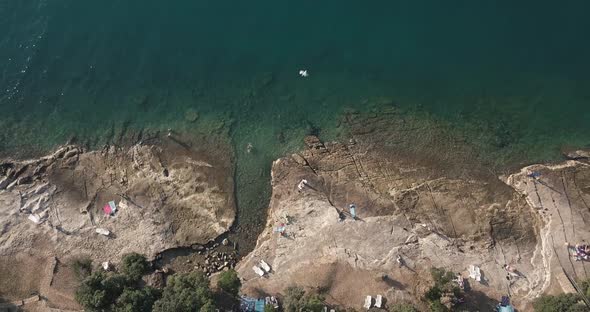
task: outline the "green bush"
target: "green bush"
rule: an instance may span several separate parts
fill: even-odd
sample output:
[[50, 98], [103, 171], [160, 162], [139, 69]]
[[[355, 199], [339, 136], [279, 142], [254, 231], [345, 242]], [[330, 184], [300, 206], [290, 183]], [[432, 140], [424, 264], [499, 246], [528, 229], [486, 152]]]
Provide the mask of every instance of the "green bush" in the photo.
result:
[[432, 301], [430, 302], [429, 303], [429, 307], [431, 312], [446, 312], [451, 311], [439, 301]]
[[321, 312], [323, 309], [324, 305], [323, 300], [324, 302], [324, 298], [318, 295], [312, 295], [305, 298], [304, 308], [303, 311], [314, 312]]
[[390, 312], [418, 312], [418, 311], [413, 305], [404, 303], [399, 303], [397, 304], [393, 304], [389, 309]]
[[324, 299], [318, 295], [306, 295], [304, 289], [298, 286], [291, 286], [286, 289], [283, 302], [284, 310], [286, 312], [298, 312], [302, 311], [309, 312], [318, 312], [322, 311], [324, 305], [323, 302]]
[[442, 303], [441, 299], [444, 298], [457, 299], [461, 294], [461, 290], [452, 279], [456, 278], [454, 273], [441, 268], [431, 268], [431, 275], [434, 281], [434, 285], [425, 293], [424, 298], [428, 303], [431, 311], [440, 312], [449, 311], [449, 308]]
[[305, 295], [305, 290], [301, 287], [295, 286], [291, 286], [286, 289], [283, 302], [284, 310], [286, 312], [299, 312], [301, 307], [301, 302]]
[[584, 304], [580, 302], [579, 296], [575, 294], [561, 294], [556, 296], [545, 295], [538, 298], [533, 302], [533, 307], [536, 312], [551, 312], [555, 311], [566, 312], [584, 312], [589, 311]]
[[586, 280], [585, 280], [579, 283], [579, 285], [581, 289], [582, 293], [583, 293], [588, 297], [590, 298], [590, 279]]
[[234, 269], [222, 272], [219, 277], [218, 286], [225, 291], [235, 296], [237, 296], [241, 287], [241, 282], [238, 276], [236, 271]]
[[144, 274], [148, 273], [150, 269], [150, 265], [145, 256], [137, 253], [131, 253], [123, 256], [121, 266], [121, 272], [127, 276], [131, 281], [139, 281]]
[[266, 304], [264, 308], [264, 312], [275, 312], [279, 311], [273, 306], [275, 305], [267, 304]]
[[124, 290], [117, 300], [114, 311], [117, 312], [151, 312], [154, 302], [158, 299], [160, 295], [160, 291], [154, 288], [148, 286], [142, 289], [138, 289], [126, 288]]
[[87, 311], [96, 311], [109, 310], [111, 306], [121, 294], [126, 286], [128, 286], [128, 279], [124, 276], [120, 274], [114, 274], [108, 275], [102, 272], [98, 272], [92, 274], [83, 281], [82, 284], [75, 293], [75, 298]]
[[215, 311], [215, 307], [209, 287], [209, 281], [206, 276], [199, 272], [194, 272], [187, 274], [175, 274], [169, 278], [166, 286], [163, 290], [161, 298], [154, 303], [153, 312], [168, 312], [172, 311], [183, 312], [190, 312], [197, 311], [204, 312]]
[[78, 258], [73, 261], [72, 266], [73, 270], [75, 274], [79, 279], [83, 279], [91, 275], [92, 271], [92, 261], [90, 258], [84, 257], [86, 258]]

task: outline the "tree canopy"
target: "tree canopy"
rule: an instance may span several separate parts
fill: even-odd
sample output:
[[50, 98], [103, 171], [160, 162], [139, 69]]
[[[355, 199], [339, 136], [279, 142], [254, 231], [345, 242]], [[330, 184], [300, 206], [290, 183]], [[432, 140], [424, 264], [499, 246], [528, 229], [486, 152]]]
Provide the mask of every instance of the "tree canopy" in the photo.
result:
[[160, 291], [149, 286], [141, 289], [125, 288], [121, 295], [117, 299], [114, 311], [117, 312], [151, 312], [153, 305], [160, 295]]
[[225, 271], [221, 273], [218, 282], [218, 286], [225, 291], [235, 296], [238, 296], [241, 286], [241, 282], [238, 276], [236, 271], [232, 269], [232, 270]]
[[537, 312], [551, 312], [555, 311], [568, 312], [587, 312], [588, 308], [581, 302], [579, 296], [575, 294], [561, 294], [556, 296], [546, 295], [540, 297], [536, 299], [533, 303], [534, 310]]
[[285, 312], [298, 312], [302, 311], [311, 312], [318, 312], [322, 311], [324, 305], [323, 303], [323, 299], [321, 296], [314, 294], [310, 295], [306, 295], [305, 291], [302, 287], [296, 286], [289, 286], [285, 291], [284, 300], [284, 304], [283, 304]]
[[123, 256], [121, 264], [121, 272], [127, 276], [130, 280], [134, 281], [138, 281], [144, 275], [150, 271], [150, 265], [145, 256], [137, 253], [130, 253]]
[[441, 312], [450, 311], [454, 304], [461, 294], [461, 289], [453, 281], [455, 277], [454, 273], [441, 268], [431, 268], [431, 275], [434, 281], [434, 285], [426, 292], [424, 298], [429, 303], [430, 311]]
[[203, 312], [215, 311], [215, 307], [209, 287], [209, 281], [206, 276], [199, 272], [193, 272], [186, 274], [176, 274], [170, 277], [165, 288], [163, 289], [162, 296], [153, 306], [153, 311], [158, 312], [167, 312], [171, 311], [186, 312], [200, 311]]
[[128, 284], [128, 280], [126, 276], [119, 274], [106, 274], [102, 272], [97, 272], [92, 274], [84, 280], [76, 292], [75, 297], [78, 302], [88, 311], [96, 311], [109, 310], [111, 306], [117, 299], [124, 289]]

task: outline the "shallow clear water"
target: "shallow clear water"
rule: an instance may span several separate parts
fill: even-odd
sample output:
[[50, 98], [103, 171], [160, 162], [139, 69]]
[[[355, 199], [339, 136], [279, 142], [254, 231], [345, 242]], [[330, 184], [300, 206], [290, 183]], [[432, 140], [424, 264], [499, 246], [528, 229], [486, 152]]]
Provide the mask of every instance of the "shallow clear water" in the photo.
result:
[[[403, 109], [441, 119], [465, 135], [470, 143], [491, 154], [498, 163], [539, 161], [557, 158], [561, 146], [586, 146], [590, 144], [590, 79], [589, 2], [509, 1], [321, 1], [299, 0], [242, 2], [198, 0], [154, 1], [0, 0], [0, 150], [4, 155], [29, 150], [42, 150], [64, 142], [73, 135], [97, 144], [118, 128], [183, 128], [207, 131], [222, 124], [229, 128], [237, 153], [238, 198], [241, 207], [265, 207], [270, 162], [282, 154], [299, 147], [303, 134], [318, 130], [326, 137], [338, 135], [335, 127], [338, 114], [347, 107], [366, 109], [367, 100], [386, 96]], [[194, 107], [200, 116], [196, 126], [185, 122], [185, 112]], [[306, 68], [311, 77], [299, 78], [298, 70]], [[244, 152], [249, 142], [254, 146], [253, 154]]]

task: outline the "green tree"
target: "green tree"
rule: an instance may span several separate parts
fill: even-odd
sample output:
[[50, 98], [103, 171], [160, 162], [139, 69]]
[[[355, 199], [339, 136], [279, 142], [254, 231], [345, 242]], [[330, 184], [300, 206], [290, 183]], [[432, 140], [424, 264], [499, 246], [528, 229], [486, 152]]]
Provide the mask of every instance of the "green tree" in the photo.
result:
[[285, 312], [299, 312], [302, 307], [302, 302], [305, 296], [305, 292], [303, 288], [298, 286], [289, 286], [285, 291], [284, 300], [283, 304]]
[[137, 253], [130, 253], [123, 256], [121, 266], [121, 272], [127, 276], [130, 280], [135, 282], [139, 281], [144, 274], [148, 273], [150, 269], [150, 265], [145, 256]]
[[440, 312], [449, 311], [449, 307], [445, 306], [442, 299], [450, 299], [444, 302], [452, 302], [461, 295], [461, 291], [454, 281], [455, 277], [454, 273], [441, 268], [431, 268], [431, 275], [434, 281], [434, 285], [425, 293], [424, 298], [428, 303], [431, 311]]
[[153, 312], [170, 312], [174, 311], [181, 312], [191, 312], [196, 311], [205, 312], [214, 311], [215, 307], [209, 287], [209, 281], [206, 276], [199, 272], [194, 272], [187, 274], [175, 274], [169, 278], [167, 284], [163, 290], [161, 298], [155, 302]]
[[578, 312], [589, 311], [584, 304], [580, 302], [579, 296], [575, 294], [561, 294], [556, 296], [545, 295], [538, 298], [533, 302], [533, 307], [536, 312], [551, 312], [555, 311], [566, 312]]
[[310, 312], [321, 312], [324, 306], [324, 298], [318, 295], [312, 295], [310, 296], [306, 296], [305, 298], [303, 311]]
[[264, 312], [277, 312], [278, 310], [271, 304], [266, 304], [264, 308]]
[[308, 312], [317, 312], [322, 311], [324, 305], [323, 302], [324, 299], [318, 295], [306, 295], [305, 291], [302, 287], [296, 286], [289, 286], [285, 291], [284, 300], [283, 304], [285, 312], [299, 312], [303, 311]]
[[235, 270], [232, 269], [227, 271], [222, 272], [219, 277], [218, 286], [225, 291], [235, 296], [237, 296], [241, 287], [241, 282]]
[[98, 272], [92, 274], [83, 281], [81, 286], [77, 290], [75, 294], [76, 299], [87, 311], [97, 311], [108, 310], [117, 299], [124, 289], [128, 284], [128, 279], [124, 276], [120, 274], [114, 274], [108, 275], [102, 272]]
[[142, 289], [125, 288], [121, 295], [117, 299], [114, 311], [117, 312], [151, 312], [153, 306], [155, 302], [160, 296], [160, 291], [154, 288], [148, 286]]

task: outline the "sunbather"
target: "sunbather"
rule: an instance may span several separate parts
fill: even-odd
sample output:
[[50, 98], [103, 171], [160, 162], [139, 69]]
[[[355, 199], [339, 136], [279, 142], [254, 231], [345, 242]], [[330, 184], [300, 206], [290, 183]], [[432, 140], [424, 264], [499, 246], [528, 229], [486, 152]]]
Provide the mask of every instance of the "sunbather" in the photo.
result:
[[507, 272], [509, 276], [514, 277], [521, 277], [521, 276], [520, 272], [513, 267], [505, 263], [504, 268]]
[[454, 280], [458, 285], [461, 290], [464, 290], [464, 280], [462, 276], [458, 273], [456, 276], [455, 280]]
[[587, 247], [589, 246], [583, 245], [576, 245], [575, 251], [576, 251], [575, 255], [576, 259], [576, 261], [585, 260], [590, 260], [590, 253], [587, 252]]

